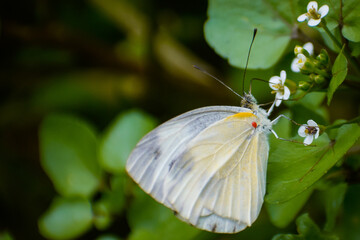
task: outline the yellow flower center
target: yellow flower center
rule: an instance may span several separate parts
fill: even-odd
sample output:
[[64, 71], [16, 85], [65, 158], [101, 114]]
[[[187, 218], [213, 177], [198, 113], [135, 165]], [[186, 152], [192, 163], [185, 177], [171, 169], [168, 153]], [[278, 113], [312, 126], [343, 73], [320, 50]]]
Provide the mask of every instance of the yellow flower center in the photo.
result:
[[274, 90], [270, 93], [274, 94], [278, 92], [282, 92], [280, 93], [284, 94], [284, 86], [281, 84], [275, 84], [272, 86], [278, 90]]
[[309, 9], [308, 13], [305, 14], [310, 18], [317, 20], [321, 18], [321, 15], [316, 11], [317, 10], [313, 7]]

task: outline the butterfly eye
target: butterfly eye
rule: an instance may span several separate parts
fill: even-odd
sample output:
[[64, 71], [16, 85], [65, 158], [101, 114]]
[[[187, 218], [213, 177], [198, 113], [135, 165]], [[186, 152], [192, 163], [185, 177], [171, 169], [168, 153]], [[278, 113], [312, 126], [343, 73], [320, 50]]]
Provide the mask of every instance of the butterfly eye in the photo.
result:
[[257, 128], [257, 123], [256, 122], [252, 122], [252, 126], [255, 128]]

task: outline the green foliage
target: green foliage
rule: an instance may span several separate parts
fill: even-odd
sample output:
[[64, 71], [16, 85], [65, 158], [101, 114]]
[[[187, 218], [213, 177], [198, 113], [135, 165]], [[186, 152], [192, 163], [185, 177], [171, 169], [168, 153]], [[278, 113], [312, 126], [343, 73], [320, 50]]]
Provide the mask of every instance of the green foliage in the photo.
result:
[[342, 222], [340, 222], [338, 230], [340, 238], [348, 240], [357, 240], [360, 235], [360, 221], [359, 223], [360, 209], [359, 201], [360, 193], [360, 184], [349, 185], [344, 199], [343, 208], [344, 210], [342, 216]]
[[304, 214], [301, 216], [296, 220], [297, 228], [299, 235], [289, 234], [279, 234], [273, 237], [272, 240], [336, 240], [340, 239], [337, 236], [328, 234], [322, 233], [318, 226], [317, 226], [309, 216], [308, 214]]
[[275, 16], [281, 10], [288, 12], [284, 9], [269, 8], [265, 2], [261, 0], [246, 1], [230, 0], [209, 0], [208, 16], [209, 17], [205, 25], [205, 36], [207, 41], [215, 50], [218, 54], [229, 60], [229, 63], [234, 66], [244, 68], [250, 44], [253, 34], [253, 29], [258, 27], [258, 33], [252, 49], [251, 58], [248, 67], [250, 69], [265, 69], [270, 67], [276, 63], [284, 52], [290, 40], [291, 31], [286, 24]]
[[351, 41], [358, 42], [360, 41], [360, 7], [357, 0], [346, 0], [348, 1], [344, 1], [343, 10], [342, 17], [343, 15], [343, 24], [342, 33], [344, 37]]
[[117, 117], [113, 124], [112, 123], [102, 139], [100, 146], [100, 162], [103, 168], [112, 173], [124, 172], [125, 170], [126, 161], [130, 153], [137, 143], [144, 135], [155, 127], [155, 120], [149, 116], [140, 111], [135, 110], [123, 113], [122, 113]]
[[87, 231], [91, 227], [93, 215], [90, 203], [86, 200], [80, 199], [72, 199], [56, 198], [48, 210], [41, 218], [39, 221], [39, 228], [42, 235], [48, 238], [53, 239], [71, 239], [76, 237]]
[[1, 232], [0, 235], [0, 240], [13, 240], [13, 238], [10, 233], [6, 232]]
[[131, 240], [149, 239], [169, 239], [170, 235], [172, 240], [192, 239], [201, 231], [181, 221], [179, 221], [172, 211], [158, 203], [137, 188], [136, 191], [135, 198], [131, 207], [128, 212], [129, 225], [132, 230], [130, 237]]
[[41, 126], [39, 135], [40, 139], [40, 143], [41, 161], [44, 169], [53, 182], [54, 186], [59, 193], [66, 197], [88, 197], [92, 195], [100, 185], [101, 171], [97, 159], [97, 141], [94, 129], [82, 120], [68, 115], [63, 115], [55, 114], [47, 117], [43, 122]]
[[[17, 0], [4, 4], [1, 25], [2, 47], [0, 125], [0, 199], [2, 215], [0, 239], [96, 239], [100, 240], [137, 239], [258, 239], [337, 239], [358, 240], [360, 235], [360, 189], [358, 172], [360, 167], [359, 141], [360, 39], [360, 6], [357, 0], [336, 1], [320, 0], [318, 6], [328, 4], [330, 11], [317, 27], [311, 27], [296, 20], [299, 15], [305, 13], [309, 0], [210, 0], [206, 14], [205, 5], [198, 1], [133, 0], [49, 1], [33, 1]], [[215, 81], [190, 66], [195, 63], [218, 77], [242, 95], [244, 69], [254, 28], [259, 29], [249, 60], [249, 67], [245, 80], [245, 90], [249, 88], [250, 78], [260, 78], [265, 81], [252, 81], [252, 93], [265, 110], [274, 98], [267, 81], [283, 69], [287, 71], [287, 86], [292, 82], [290, 99], [274, 109], [271, 120], [282, 113], [302, 125], [312, 118], [320, 125], [321, 135], [311, 146], [302, 146], [302, 138], [296, 137], [299, 126], [282, 118], [273, 128], [280, 137], [301, 142], [299, 143], [281, 141], [269, 135], [270, 147], [265, 208], [253, 225], [235, 236], [222, 235], [201, 231], [182, 222], [170, 210], [158, 203], [133, 184], [125, 171], [126, 160], [136, 143], [157, 124], [188, 110], [207, 105], [238, 105], [238, 99]], [[315, 44], [315, 52], [300, 73], [290, 71], [296, 45], [302, 46], [309, 41]], [[235, 68], [231, 67], [204, 45], [204, 35], [209, 45]], [[318, 226], [304, 213], [305, 209], [316, 220]], [[293, 221], [297, 216], [298, 235]]]
[[333, 95], [336, 90], [346, 78], [348, 68], [347, 67], [347, 60], [343, 53], [344, 49], [345, 48], [343, 48], [337, 57], [334, 63], [332, 70], [332, 77], [328, 90], [327, 97], [328, 99], [327, 102], [329, 106], [333, 96]]
[[266, 197], [266, 201], [273, 204], [285, 202], [293, 198], [307, 189], [328, 171], [348, 150], [360, 136], [360, 126], [357, 124], [344, 125], [339, 129], [336, 137], [332, 143], [326, 134], [321, 135], [314, 143], [316, 146], [310, 147], [283, 141], [274, 146], [269, 158], [268, 173], [268, 194]]
[[335, 186], [327, 190], [326, 191], [324, 195], [325, 207], [327, 219], [324, 229], [326, 231], [332, 231], [335, 225], [336, 218], [340, 209], [342, 205], [343, 201], [347, 188], [348, 187], [346, 183], [340, 183]]
[[298, 213], [310, 197], [313, 191], [313, 187], [308, 188], [308, 189], [301, 193], [296, 197], [290, 200], [283, 203], [275, 204], [271, 204], [266, 202], [265, 205], [269, 214], [270, 219], [272, 223], [276, 226], [280, 228], [283, 228], [293, 221]]

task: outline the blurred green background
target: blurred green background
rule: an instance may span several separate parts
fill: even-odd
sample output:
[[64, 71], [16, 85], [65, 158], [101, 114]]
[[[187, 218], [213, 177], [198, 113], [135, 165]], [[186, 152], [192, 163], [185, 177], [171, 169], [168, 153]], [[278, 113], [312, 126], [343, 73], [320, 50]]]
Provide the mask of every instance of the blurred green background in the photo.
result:
[[[135, 0], [15, 0], [0, 2], [0, 132], [0, 239], [10, 239], [9, 234], [15, 239], [65, 239], [69, 238], [88, 239], [268, 239], [280, 232], [296, 232], [295, 222], [284, 229], [279, 229], [271, 224], [264, 209], [254, 226], [237, 235], [217, 235], [199, 231], [176, 219], [169, 210], [158, 204], [136, 187], [126, 175], [123, 166], [131, 149], [140, 138], [158, 124], [186, 111], [209, 105], [240, 105], [240, 99], [209, 77], [192, 67], [193, 63], [207, 70], [241, 93], [242, 71], [232, 67], [207, 44], [204, 37], [204, 24], [207, 18], [208, 1], [204, 0], [193, 1]], [[326, 115], [326, 121], [331, 122], [337, 118], [350, 119], [357, 116], [359, 99], [356, 92], [340, 92]], [[292, 42], [277, 66], [267, 70], [250, 70], [247, 79], [254, 77], [267, 79], [284, 69], [289, 70], [293, 55], [292, 50], [297, 42]], [[267, 83], [253, 82], [253, 94], [260, 103], [270, 102], [272, 98]], [[321, 196], [314, 195], [310, 204], [305, 206], [317, 220], [323, 221], [325, 217]], [[350, 207], [359, 196], [354, 185], [349, 192], [356, 196], [346, 200]], [[301, 78], [288, 71], [288, 79]], [[250, 43], [249, 39], [238, 39]]]

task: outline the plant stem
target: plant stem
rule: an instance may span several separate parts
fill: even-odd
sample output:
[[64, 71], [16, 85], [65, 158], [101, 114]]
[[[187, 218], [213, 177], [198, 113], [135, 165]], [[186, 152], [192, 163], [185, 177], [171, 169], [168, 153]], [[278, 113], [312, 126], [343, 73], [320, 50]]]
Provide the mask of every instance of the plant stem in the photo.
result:
[[334, 43], [340, 50], [342, 49], [342, 45], [341, 44], [335, 37], [331, 32], [326, 25], [326, 23], [323, 19], [322, 21], [324, 22], [321, 22], [321, 26], [325, 31]]
[[[335, 37], [331, 32], [326, 25], [325, 19], [324, 21], [323, 19], [320, 26], [325, 30], [325, 31], [334, 43], [340, 50], [342, 49], [342, 45], [341, 44]], [[357, 74], [358, 75], [360, 75], [360, 72], [358, 64], [351, 56], [351, 54], [347, 51], [346, 47], [343, 52], [345, 56], [349, 61], [352, 66], [353, 66], [354, 70]]]

